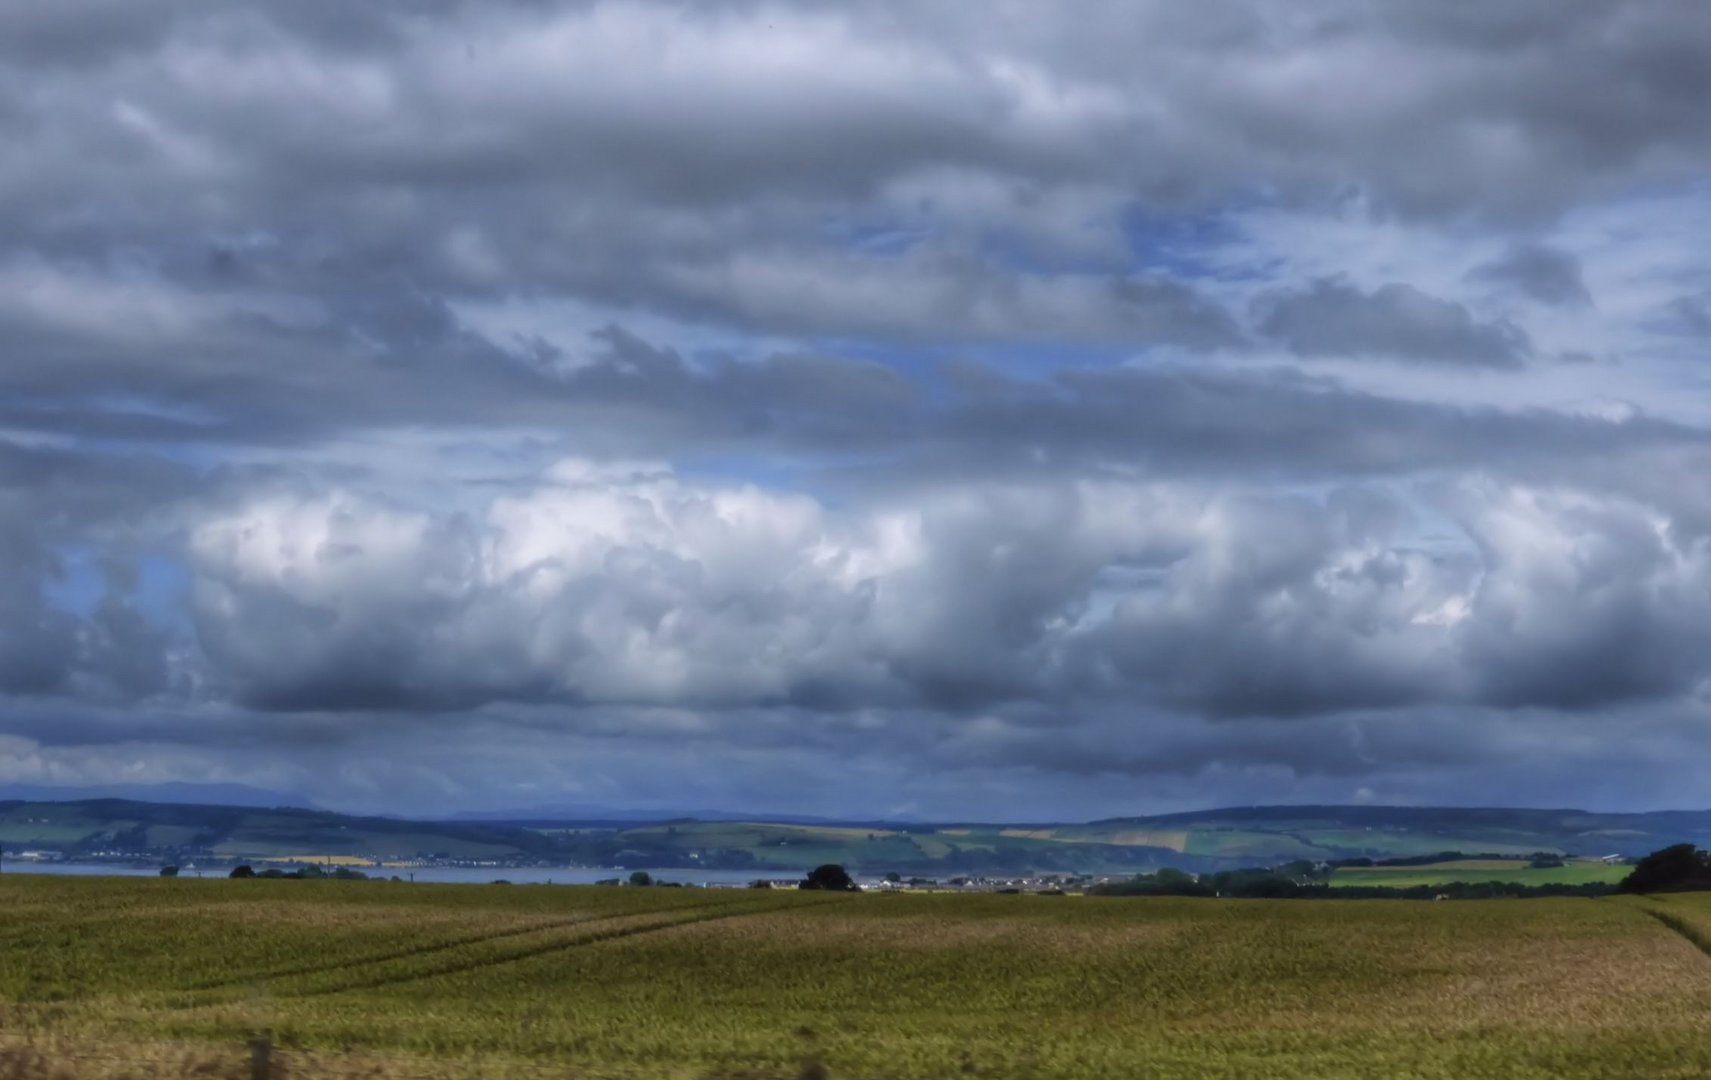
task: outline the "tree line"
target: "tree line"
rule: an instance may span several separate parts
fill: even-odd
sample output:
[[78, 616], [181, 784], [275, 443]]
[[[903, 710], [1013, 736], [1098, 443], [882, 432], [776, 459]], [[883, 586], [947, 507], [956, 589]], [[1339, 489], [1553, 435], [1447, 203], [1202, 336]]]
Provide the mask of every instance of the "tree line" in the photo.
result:
[[[1323, 899], [1466, 899], [1605, 896], [1617, 893], [1647, 893], [1677, 891], [1711, 891], [1711, 854], [1685, 842], [1655, 851], [1640, 860], [1620, 883], [1588, 883], [1450, 882], [1436, 885], [1390, 886], [1330, 886], [1329, 873], [1339, 867], [1401, 866], [1422, 865], [1473, 857], [1456, 852], [1382, 860], [1346, 859], [1320, 865], [1301, 860], [1276, 867], [1229, 870], [1195, 876], [1168, 868], [1122, 881], [1097, 884], [1086, 890], [1093, 895], [1124, 896], [1185, 896], [1278, 899], [1310, 898]], [[1529, 867], [1561, 865], [1561, 856], [1542, 851], [1530, 857]]]

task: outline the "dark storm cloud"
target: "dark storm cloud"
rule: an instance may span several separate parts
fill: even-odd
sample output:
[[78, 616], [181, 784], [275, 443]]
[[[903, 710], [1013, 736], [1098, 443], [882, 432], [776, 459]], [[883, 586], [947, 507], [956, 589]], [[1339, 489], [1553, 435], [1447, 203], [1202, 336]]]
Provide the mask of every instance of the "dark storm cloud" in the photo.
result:
[[10, 523], [0, 534], [0, 580], [0, 624], [0, 693], [43, 693], [55, 690], [65, 682], [75, 657], [75, 622], [68, 616], [51, 608], [43, 595], [42, 583], [53, 571], [53, 563], [26, 530]]
[[[100, 314], [100, 321], [53, 322], [61, 307], [0, 315], [11, 332], [0, 421], [18, 430], [159, 444], [288, 445], [382, 429], [423, 425], [482, 425], [554, 433], [573, 451], [630, 455], [781, 450], [813, 456], [858, 454], [873, 462], [989, 473], [997, 469], [1056, 470], [1114, 463], [1206, 474], [1338, 475], [1605, 455], [1620, 448], [1699, 441], [1688, 429], [1644, 419], [1622, 424], [1552, 414], [1449, 408], [1383, 397], [1281, 371], [1229, 373], [1183, 365], [1065, 372], [1047, 379], [1019, 379], [971, 361], [947, 366], [938, 387], [884, 364], [807, 352], [773, 353], [755, 361], [715, 356], [694, 361], [614, 325], [569, 348], [532, 337], [498, 344], [463, 327], [443, 303], [407, 293], [330, 300], [314, 319], [226, 310], [200, 294], [167, 300], [134, 286], [116, 292], [49, 277], [64, 293], [54, 304]], [[1461, 308], [1435, 300], [1393, 302], [1324, 284], [1275, 299], [1266, 327], [1299, 336], [1296, 345], [1333, 351], [1361, 348], [1468, 362], [1499, 360], [1489, 352], [1513, 343], [1501, 328], [1472, 322]], [[1233, 334], [1223, 316], [1178, 287], [1154, 283], [1135, 294], [1135, 303], [1184, 309], [1183, 333], [1221, 344]]]
[[727, 449], [773, 446], [808, 455], [858, 454], [864, 468], [897, 480], [928, 474], [938, 480], [1036, 474], [1045, 477], [1115, 466], [1165, 476], [1326, 478], [1360, 474], [1411, 474], [1435, 469], [1495, 466], [1569, 471], [1575, 461], [1668, 447], [1705, 448], [1710, 437], [1690, 427], [1643, 417], [1617, 422], [1545, 411], [1444, 406], [1381, 396], [1287, 370], [1201, 371], [1191, 365], [1071, 370], [1044, 378], [1015, 378], [991, 366], [953, 362], [926, 382], [874, 364], [818, 356], [778, 355], [757, 363], [721, 360], [694, 368], [673, 350], [657, 347], [619, 327], [598, 334], [594, 349], [570, 365], [548, 353], [541, 364], [563, 373], [540, 393], [601, 410], [620, 410], [647, 435], [625, 447], [636, 454], [672, 435]]
[[1566, 472], [1574, 459], [1668, 445], [1703, 446], [1705, 435], [1693, 428], [1642, 418], [1618, 423], [1539, 410], [1509, 411], [1436, 405], [1364, 393], [1289, 371], [1216, 373], [1170, 368], [1065, 373], [1048, 382], [1014, 382], [965, 368], [957, 372], [967, 403], [939, 417], [926, 442], [950, 459], [945, 467], [978, 474], [982, 466], [1020, 472], [1102, 464], [1156, 470], [1161, 475], [1216, 475], [1282, 478], [1334, 477], [1355, 474], [1407, 474], [1443, 468], [1542, 466], [1544, 473]]
[[[602, 413], [613, 408], [665, 414], [689, 436], [764, 426], [786, 410], [844, 414], [835, 423], [847, 423], [898, 404], [914, 392], [901, 376], [884, 366], [798, 352], [751, 362], [711, 359], [692, 369], [678, 355], [654, 349], [621, 331], [567, 344], [515, 337], [499, 345], [463, 327], [445, 301], [381, 278], [291, 277], [285, 297], [209, 280], [175, 281], [149, 273], [115, 280], [34, 260], [12, 268], [10, 299], [0, 299], [0, 329], [8, 338], [8, 363], [0, 375], [0, 420], [24, 429], [139, 439], [275, 444], [310, 440], [365, 427], [422, 424], [577, 426], [670, 441], [672, 432], [637, 430]], [[1062, 297], [1069, 313], [1110, 314], [1107, 328], [1087, 327], [1092, 337], [1205, 346], [1232, 344], [1238, 339], [1228, 315], [1185, 284], [1139, 278], [1072, 288]], [[989, 309], [1019, 339], [1055, 332], [1043, 321], [1059, 298], [1048, 295], [1033, 308], [965, 298], [969, 308]], [[933, 322], [905, 316], [890, 329], [908, 336]], [[878, 296], [873, 311], [896, 313], [899, 302]], [[912, 285], [906, 280], [882, 286], [900, 299]]]
[[1516, 244], [1498, 258], [1475, 269], [1473, 276], [1477, 279], [1507, 286], [1538, 302], [1551, 305], [1584, 306], [1591, 303], [1592, 299], [1583, 281], [1580, 262], [1573, 254], [1541, 244]]
[[10, 363], [0, 378], [8, 392], [0, 420], [16, 429], [164, 443], [293, 444], [374, 428], [423, 424], [611, 428], [618, 441], [647, 443], [733, 434], [792, 410], [813, 411], [819, 394], [850, 423], [909, 393], [903, 380], [884, 366], [808, 355], [775, 358], [754, 364], [717, 362], [694, 372], [680, 359], [617, 330], [588, 344], [587, 357], [569, 357], [544, 341], [507, 351], [459, 327], [442, 304], [414, 296], [377, 293], [362, 303], [348, 302], [312, 325], [285, 325], [267, 318], [220, 315], [151, 340], [146, 326], [127, 327], [119, 313], [95, 335], [11, 320]]
[[[494, 426], [553, 434], [578, 453], [791, 452], [814, 459], [855, 453], [871, 464], [982, 474], [999, 470], [1054, 471], [1112, 464], [1201, 474], [1323, 476], [1600, 457], [1625, 448], [1701, 442], [1694, 430], [1641, 417], [1621, 424], [1553, 413], [1446, 407], [1380, 396], [1283, 370], [1228, 372], [1183, 365], [1071, 370], [1043, 379], [1022, 379], [974, 362], [953, 363], [928, 380], [883, 364], [809, 352], [773, 353], [752, 361], [717, 355], [695, 361], [613, 325], [570, 348], [534, 338], [495, 343], [462, 327], [442, 303], [414, 296], [376, 296], [311, 325], [288, 325], [264, 316], [212, 315], [206, 324], [169, 326], [116, 304], [103, 323], [56, 327], [14, 318], [0, 421], [18, 430], [159, 444], [286, 445], [414, 425]], [[1318, 283], [1309, 291], [1273, 297], [1265, 325], [1305, 351], [1369, 351], [1464, 363], [1497, 363], [1513, 341], [1504, 327], [1475, 323], [1458, 306]], [[1197, 329], [1210, 343], [1233, 331], [1208, 308]], [[1178, 290], [1155, 284], [1153, 292], [1179, 302]]]
[[1135, 340], [1147, 343], [1164, 342], [1202, 348], [1234, 346], [1241, 341], [1241, 335], [1227, 313], [1183, 283], [1166, 279], [1160, 280], [1128, 279], [1115, 282], [1115, 291], [1138, 325]]
[[[1571, 8], [1530, 2], [1470, 15], [1423, 2], [1388, 6], [1350, 1], [1292, 13], [1262, 3], [1189, 11], [1168, 4], [1091, 6], [1069, 21], [1028, 5], [998, 5], [977, 21], [952, 8], [876, 4], [841, 13], [813, 5], [367, 5], [355, 16], [340, 5], [60, 4], [11, 12], [16, 69], [53, 71], [70, 55], [107, 61], [94, 75], [212, 154], [159, 166], [227, 166], [227, 175], [263, 189], [399, 180], [436, 190], [575, 178], [638, 186], [672, 200], [723, 200], [754, 191], [867, 193], [920, 166], [995, 170], [1037, 180], [1109, 178], [1162, 195], [1271, 181], [1334, 183], [1351, 175], [1412, 206], [1536, 203], [1704, 162], [1703, 56], [1711, 22], [1695, 3], [1625, 3]], [[78, 87], [54, 84], [29, 100], [39, 110], [66, 100]], [[682, 44], [671, 67], [654, 44], [665, 31]], [[224, 94], [198, 96], [209, 80], [226, 79]], [[551, 64], [555, 49], [579, 63]]]
[[[66, 696], [78, 699], [130, 701], [174, 690], [173, 635], [137, 610], [133, 563], [137, 539], [156, 510], [188, 489], [188, 476], [163, 462], [117, 460], [100, 456], [22, 447], [0, 439], [0, 695]], [[53, 587], [67, 585], [69, 552], [90, 547], [104, 552], [84, 610], [70, 610], [54, 600]]]
[[1371, 356], [1475, 367], [1518, 367], [1532, 352], [1526, 332], [1508, 321], [1479, 321], [1464, 305], [1435, 297], [1405, 284], [1389, 283], [1369, 293], [1345, 283], [1322, 279], [1301, 290], [1275, 290], [1256, 301], [1260, 332], [1281, 341], [1296, 355], [1328, 357]]
[[[1539, 176], [1564, 138], [1618, 172], [1672, 155], [1595, 151], [1603, 139], [1656, 140], [1685, 153], [1672, 88], [1692, 73], [1663, 62], [1695, 41], [1697, 13], [1630, 5], [1549, 15], [1535, 8], [1471, 18], [1407, 6], [1285, 18], [1261, 8], [1189, 15], [1163, 4], [1140, 15], [1160, 64], [1136, 63], [1094, 11], [1069, 25], [1023, 8], [1001, 8], [962, 35], [943, 33], [943, 11], [875, 5], [856, 23], [823, 10], [651, 5], [373, 5], [357, 17], [320, 4], [273, 8], [188, 3], [159, 6], [70, 4], [8, 11], [20, 48], [2, 75], [17, 86], [7, 166], [0, 168], [0, 215], [16, 258], [8, 269], [6, 403], [15, 424], [77, 426], [118, 437], [281, 441], [322, 436], [347, 424], [589, 423], [567, 392], [453, 326], [445, 301], [553, 288], [605, 304], [644, 305], [769, 333], [785, 330], [920, 341], [1017, 341], [1235, 346], [1228, 315], [1188, 282], [1114, 274], [1023, 275], [978, 244], [994, 230], [1074, 261], [1121, 265], [1108, 247], [1086, 248], [1090, 226], [1113, 221], [1149, 170], [1173, 163], [1156, 186], [1213, 195], [1230, 167], [1227, 145], [1290, 100], [1288, 161], [1244, 152], [1240, 184], [1312, 170], [1366, 177], [1382, 197], [1392, 150], [1353, 133], [1406, 128], [1411, 148], [1465, 138], [1468, 101], [1509, 121], [1523, 143], [1501, 165], [1531, 197], [1591, 167]], [[1526, 342], [1507, 328], [1400, 285], [1365, 296], [1311, 292], [1283, 309], [1332, 305], [1330, 326], [1279, 325], [1298, 349], [1380, 348], [1486, 364], [1514, 364]], [[1287, 92], [1298, 56], [1323, 57], [1332, 78], [1398, 52], [1415, 78], [1361, 111]], [[1582, 109], [1554, 89], [1557, 69], [1492, 50], [1478, 29], [1588, 56], [1575, 84], [1631, 87]], [[917, 234], [905, 251], [874, 254], [834, 240], [827, 218]], [[656, 33], [680, 35], [692, 68], [673, 78], [645, 78]], [[1465, 153], [1435, 152], [1405, 182], [1456, 184]], [[978, 59], [1012, 54], [1035, 81], [1007, 78]], [[1176, 53], [1240, 74], [1213, 87]], [[1393, 192], [1410, 204], [1483, 195]], [[1164, 97], [1181, 121], [1166, 125], [1145, 103]], [[1469, 65], [1492, 85], [1477, 97], [1463, 85]], [[673, 80], [694, 77], [701, 90], [677, 94]]]
[[1711, 303], [1705, 297], [1691, 296], [1683, 296], [1671, 301], [1667, 309], [1669, 316], [1681, 331], [1694, 336], [1703, 337], [1711, 337]]
[[[1525, 5], [1472, 17], [1418, 5], [1345, 4], [1287, 13], [1264, 4], [1188, 12], [1167, 4], [1086, 9], [1071, 21], [1024, 5], [996, 7], [974, 25], [949, 9], [877, 4], [864, 8], [640, 5], [366, 5], [359, 17], [320, 5], [53, 5], [10, 11], [20, 46], [0, 76], [10, 86], [0, 131], [14, 151], [0, 170], [0, 217], [14, 246], [99, 264], [124, 251], [168, 272], [213, 249], [272, 265], [275, 286], [310, 297], [409, 289], [476, 294], [551, 287], [604, 303], [645, 304], [746, 325], [885, 330], [958, 341], [1034, 333], [1064, 340], [1176, 340], [1101, 285], [1011, 281], [980, 245], [996, 234], [1068, 263], [1121, 272], [1127, 255], [1107, 234], [1135, 201], [1190, 207], [1266, 185], [1312, 206], [1353, 180], [1380, 202], [1424, 213], [1546, 214], [1582, 196], [1701, 168], [1711, 139], [1697, 101], [1711, 21], [1695, 4]], [[828, 222], [915, 235], [909, 251], [857, 254], [826, 230]]]

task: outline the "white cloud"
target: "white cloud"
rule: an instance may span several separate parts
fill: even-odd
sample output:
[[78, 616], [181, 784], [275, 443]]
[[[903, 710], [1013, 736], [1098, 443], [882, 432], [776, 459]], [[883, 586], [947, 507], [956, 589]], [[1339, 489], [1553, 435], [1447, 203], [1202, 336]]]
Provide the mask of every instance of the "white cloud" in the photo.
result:
[[1669, 509], [1582, 492], [1479, 483], [1455, 485], [1443, 507], [1467, 532], [1459, 550], [1422, 547], [1413, 514], [1377, 489], [1351, 489], [1312, 499], [1129, 483], [924, 490], [884, 505], [835, 511], [806, 496], [691, 482], [665, 471], [600, 469], [567, 462], [532, 489], [496, 498], [475, 516], [437, 516], [349, 494], [263, 497], [197, 526], [192, 541], [199, 632], [217, 673], [241, 698], [272, 707], [318, 710], [356, 704], [458, 709], [493, 701], [754, 708], [790, 704], [846, 710], [865, 704], [961, 707], [1016, 700], [1048, 705], [1116, 696], [1226, 714], [1288, 715], [1433, 700], [1571, 707], [1675, 693], [1704, 674], [1698, 626], [1711, 614], [1711, 542], [1673, 522]]

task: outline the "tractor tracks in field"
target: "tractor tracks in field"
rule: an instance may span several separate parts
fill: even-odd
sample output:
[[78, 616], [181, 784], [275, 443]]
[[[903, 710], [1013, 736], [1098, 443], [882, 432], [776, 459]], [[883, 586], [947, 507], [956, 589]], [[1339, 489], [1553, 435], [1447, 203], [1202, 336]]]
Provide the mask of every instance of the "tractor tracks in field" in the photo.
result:
[[425, 942], [370, 955], [346, 956], [289, 967], [236, 975], [195, 983], [182, 988], [186, 992], [201, 992], [315, 975], [360, 966], [381, 964], [518, 937], [544, 933], [627, 917], [621, 914], [589, 915], [467, 935], [450, 939]]
[[[624, 919], [634, 919], [651, 913], [620, 912], [611, 914], [591, 914], [465, 935], [451, 939], [434, 940], [365, 955], [333, 954], [315, 962], [242, 973], [199, 982], [178, 988], [173, 994], [179, 1008], [192, 1008], [221, 1001], [221, 991], [267, 987], [271, 993], [273, 982], [312, 982], [315, 976], [327, 976], [395, 964], [413, 959], [481, 947], [498, 942], [569, 931]], [[728, 904], [697, 904], [656, 913], [662, 915], [674, 912], [718, 910]], [[302, 990], [296, 993], [286, 990], [283, 996], [305, 996]], [[334, 991], [312, 990], [308, 993]]]
[[567, 940], [545, 942], [495, 955], [472, 957], [430, 968], [342, 981], [335, 985], [306, 989], [285, 996], [297, 998], [319, 997], [362, 990], [396, 986], [496, 967], [620, 939], [709, 922], [731, 919], [777, 910], [774, 905], [704, 905], [692, 908], [689, 917], [659, 919], [602, 929]]
[[1711, 960], [1711, 935], [1675, 913], [1651, 906], [1645, 906], [1640, 908], [1644, 913], [1684, 939], [1707, 958]]

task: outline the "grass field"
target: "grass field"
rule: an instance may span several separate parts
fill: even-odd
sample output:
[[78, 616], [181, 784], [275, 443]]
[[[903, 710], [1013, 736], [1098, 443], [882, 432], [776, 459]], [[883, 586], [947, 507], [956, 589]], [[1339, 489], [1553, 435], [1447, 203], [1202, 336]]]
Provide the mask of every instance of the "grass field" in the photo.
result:
[[1348, 867], [1336, 869], [1329, 880], [1332, 887], [1369, 886], [1404, 888], [1418, 886], [1436, 886], [1457, 882], [1469, 884], [1515, 883], [1524, 885], [1618, 883], [1632, 871], [1632, 867], [1606, 864], [1595, 860], [1570, 860], [1558, 867], [1530, 867], [1527, 860], [1465, 859], [1411, 866]]
[[290, 1076], [797, 1077], [812, 1059], [831, 1077], [1693, 1077], [1711, 1072], [1711, 898], [1496, 901], [1231, 901], [425, 885], [383, 883], [82, 879], [20, 876], [0, 879], [0, 1075], [25, 1080], [70, 1061], [72, 1076], [236, 1074], [246, 1032], [271, 1028]]

